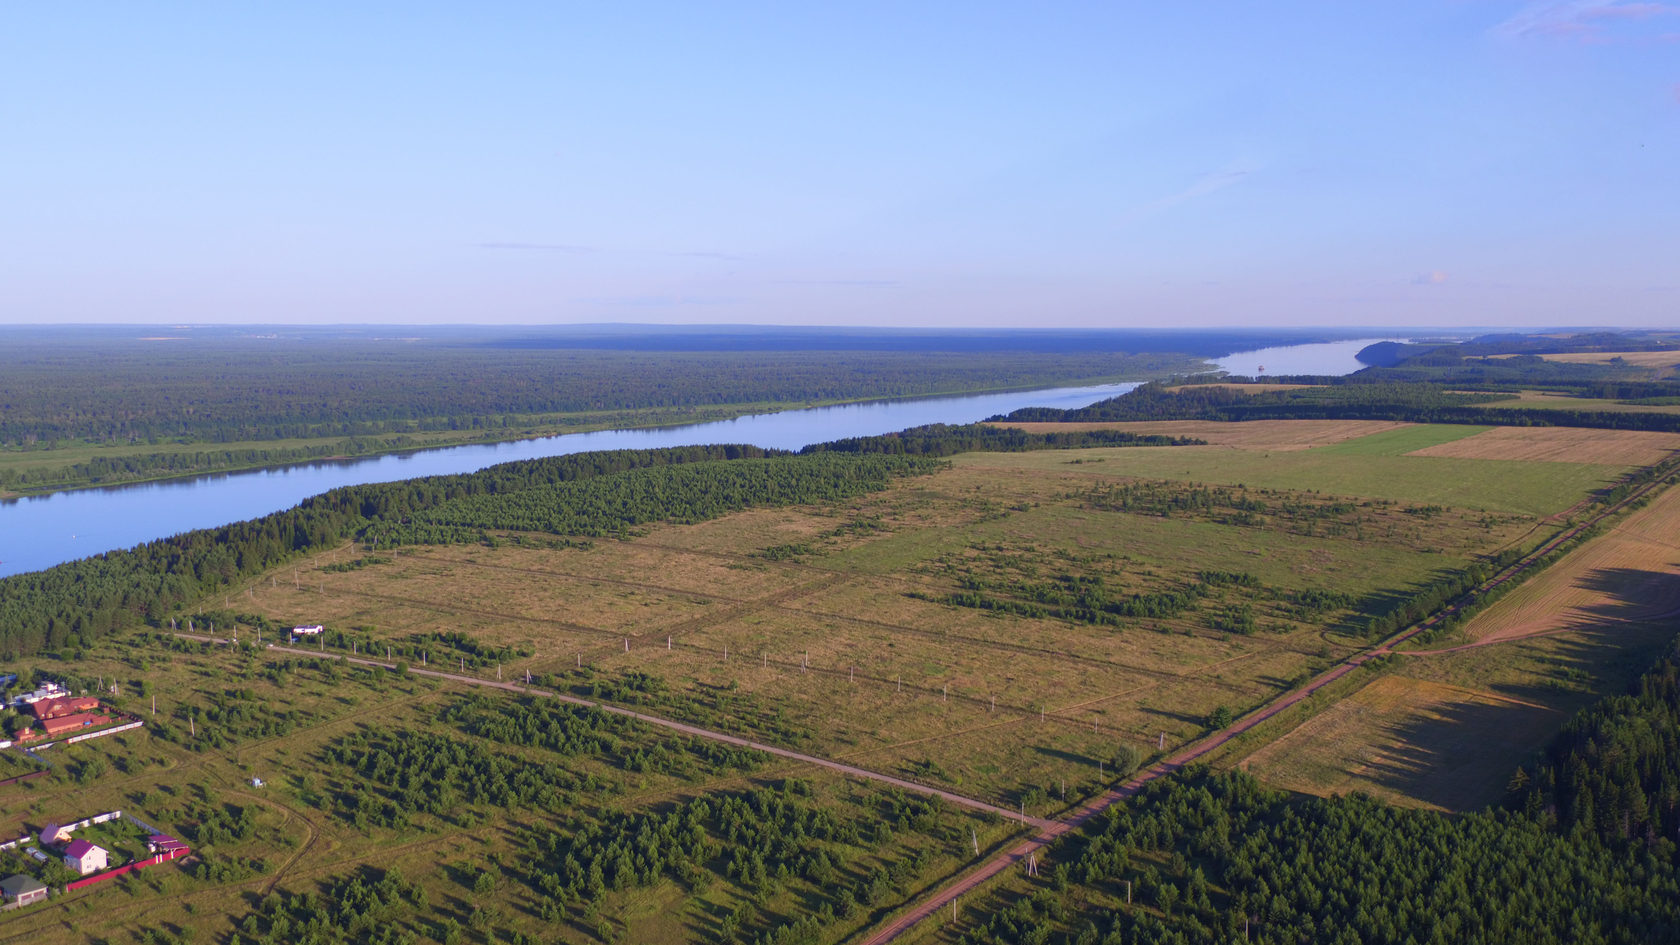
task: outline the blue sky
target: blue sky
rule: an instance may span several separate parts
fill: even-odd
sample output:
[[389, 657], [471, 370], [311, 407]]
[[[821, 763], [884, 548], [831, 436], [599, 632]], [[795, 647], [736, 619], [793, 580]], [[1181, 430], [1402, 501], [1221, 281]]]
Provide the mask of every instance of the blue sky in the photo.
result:
[[749, 323], [946, 326], [1680, 325], [1680, 4], [1581, 0], [1569, 2], [1211, 3], [560, 3], [11, 4], [0, 37], [0, 121], [6, 140], [0, 237], [0, 322]]

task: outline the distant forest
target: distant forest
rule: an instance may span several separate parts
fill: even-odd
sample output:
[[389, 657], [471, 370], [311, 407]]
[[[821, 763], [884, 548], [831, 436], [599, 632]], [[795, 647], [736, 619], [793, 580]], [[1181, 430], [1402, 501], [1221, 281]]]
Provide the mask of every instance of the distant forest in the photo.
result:
[[1284, 333], [961, 333], [772, 329], [513, 330], [470, 332], [460, 329], [327, 330], [91, 329], [0, 329], [0, 449], [33, 450], [92, 443], [237, 443], [329, 437], [365, 437], [433, 431], [515, 429], [558, 417], [723, 405], [774, 405], [884, 398], [1137, 378], [1193, 368], [1201, 357], [1226, 353], [1237, 346], [1294, 340]]
[[[1680, 432], [1680, 414], [1624, 409], [1680, 404], [1680, 380], [1673, 369], [1653, 369], [1613, 360], [1606, 363], [1571, 363], [1545, 360], [1540, 354], [1611, 351], [1675, 350], [1674, 343], [1619, 335], [1596, 334], [1562, 338], [1495, 336], [1464, 343], [1405, 345], [1381, 342], [1360, 353], [1371, 366], [1346, 376], [1269, 377], [1259, 387], [1233, 388], [1224, 382], [1237, 379], [1207, 373], [1145, 384], [1124, 395], [1074, 409], [1026, 408], [995, 419], [1016, 422], [1114, 422], [1188, 420], [1232, 422], [1287, 419], [1349, 419], [1521, 426], [1564, 426]], [[1489, 406], [1525, 389], [1549, 391], [1563, 396], [1548, 406]], [[1603, 409], [1606, 400], [1623, 409]], [[1569, 398], [1582, 401], [1579, 407], [1569, 407]]]

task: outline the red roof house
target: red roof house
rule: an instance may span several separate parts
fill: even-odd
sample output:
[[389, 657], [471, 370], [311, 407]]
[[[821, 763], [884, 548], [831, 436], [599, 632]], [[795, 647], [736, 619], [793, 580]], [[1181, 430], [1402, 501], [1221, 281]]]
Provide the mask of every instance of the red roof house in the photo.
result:
[[99, 698], [92, 696], [65, 696], [40, 700], [28, 706], [29, 711], [38, 719], [43, 720], [96, 710], [100, 709]]

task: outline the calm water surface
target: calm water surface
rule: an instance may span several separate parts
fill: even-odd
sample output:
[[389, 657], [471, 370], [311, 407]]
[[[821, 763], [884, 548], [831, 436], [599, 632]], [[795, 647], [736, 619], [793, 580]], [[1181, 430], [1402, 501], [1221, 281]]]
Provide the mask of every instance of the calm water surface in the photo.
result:
[[[968, 423], [1029, 406], [1069, 408], [1082, 406], [1126, 392], [1137, 384], [1119, 384], [811, 408], [687, 426], [642, 430], [610, 430], [504, 443], [453, 447], [343, 461], [318, 462], [169, 481], [63, 492], [0, 502], [0, 576], [26, 572], [183, 532], [258, 517], [296, 505], [302, 499], [342, 486], [475, 471], [498, 463], [596, 450], [653, 448], [712, 443], [742, 443], [789, 450], [844, 437], [877, 435], [929, 423]], [[1220, 367], [1234, 374], [1251, 374], [1263, 363], [1267, 374], [1306, 373], [1343, 375], [1360, 367], [1352, 357], [1368, 340], [1247, 351], [1217, 360]]]

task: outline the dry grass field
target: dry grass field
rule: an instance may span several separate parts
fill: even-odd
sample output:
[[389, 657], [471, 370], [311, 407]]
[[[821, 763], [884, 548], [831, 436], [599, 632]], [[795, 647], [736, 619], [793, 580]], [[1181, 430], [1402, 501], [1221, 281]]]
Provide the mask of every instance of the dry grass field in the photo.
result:
[[1396, 802], [1463, 811], [1499, 800], [1509, 775], [1574, 712], [1594, 699], [1622, 691], [1674, 635], [1670, 618], [1680, 610], [1680, 492], [1668, 489], [1643, 508], [1615, 521], [1609, 530], [1530, 579], [1476, 617], [1453, 637], [1401, 655], [1388, 674], [1245, 759], [1241, 764], [1268, 781], [1294, 790], [1322, 794], [1360, 790]]
[[1634, 366], [1646, 368], [1669, 368], [1680, 364], [1680, 350], [1661, 351], [1597, 352], [1575, 352], [1548, 354], [1540, 355], [1545, 360], [1564, 363], [1606, 364], [1614, 360], [1618, 360]]
[[1661, 461], [1680, 449], [1680, 434], [1566, 427], [1495, 427], [1465, 438], [1413, 451], [1407, 455], [1530, 462], [1601, 463], [1648, 465]]
[[1621, 623], [1665, 619], [1680, 611], [1680, 490], [1668, 489], [1656, 497], [1650, 504], [1615, 522], [1608, 531], [1533, 578], [1469, 622], [1462, 631], [1463, 642], [1482, 643]]
[[1454, 811], [1473, 809], [1493, 800], [1515, 769], [1567, 717], [1558, 707], [1480, 690], [1392, 675], [1381, 677], [1240, 762], [1239, 766], [1277, 787], [1317, 795], [1344, 794], [1360, 791], [1392, 803]]
[[[1579, 466], [1574, 478], [1536, 480], [1538, 490], [1498, 489], [1499, 497], [1532, 505], [1535, 513], [1407, 504], [1377, 477], [1375, 496], [1341, 503], [1335, 516], [1294, 520], [1280, 510], [1341, 502], [1306, 489], [1320, 472], [1351, 482], [1375, 462], [1421, 484], [1440, 462], [1489, 470], [1513, 465], [1398, 456], [1421, 439], [1402, 425], [1304, 421], [1231, 425], [1251, 446], [1066, 451], [963, 456], [949, 469], [840, 506], [750, 511], [695, 525], [654, 527], [635, 538], [576, 548], [454, 546], [402, 548], [389, 563], [339, 573], [321, 567], [356, 554], [347, 548], [254, 583], [228, 605], [283, 622], [321, 623], [358, 632], [370, 642], [420, 643], [453, 633], [523, 654], [499, 668], [506, 677], [550, 673], [576, 687], [638, 671], [669, 681], [678, 698], [710, 705], [718, 692], [750, 696], [763, 715], [736, 720], [746, 730], [794, 732], [801, 748], [916, 777], [1009, 805], [1031, 795], [1044, 813], [1098, 786], [1122, 747], [1146, 755], [1197, 738], [1214, 708], [1251, 709], [1358, 648], [1357, 620], [1346, 606], [1308, 616], [1291, 611], [1291, 594], [1327, 591], [1371, 608], [1444, 570], [1531, 533], [1541, 517], [1579, 501], [1588, 485], [1620, 473], [1619, 466]], [[1271, 504], [1272, 512], [1243, 526], [1211, 514], [1145, 515], [1093, 505], [1092, 493], [1177, 467], [1170, 479], [1199, 481], [1221, 463], [1233, 478], [1272, 444], [1345, 444], [1362, 433], [1380, 456], [1295, 449], [1313, 462], [1236, 493]], [[952, 605], [942, 600], [966, 585], [1031, 588], [1061, 579], [1095, 580], [1130, 594], [1166, 594], [1195, 584], [1201, 572], [1251, 575], [1252, 587], [1212, 587], [1186, 611], [1095, 625], [1077, 620]], [[1223, 615], [1241, 611], [1253, 622], [1247, 634], [1220, 629]], [[456, 659], [439, 643], [433, 661]]]
[[1624, 403], [1614, 400], [1576, 397], [1564, 393], [1536, 390], [1521, 390], [1508, 399], [1493, 401], [1483, 405], [1488, 408], [1545, 409], [1576, 411], [1646, 413], [1680, 413], [1680, 405], [1647, 405]]

